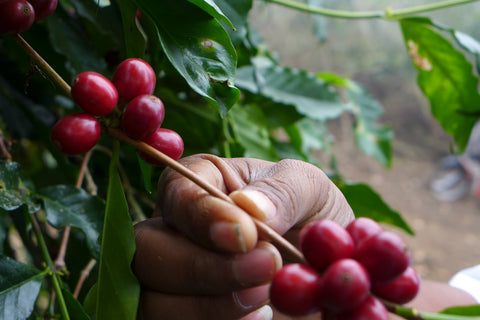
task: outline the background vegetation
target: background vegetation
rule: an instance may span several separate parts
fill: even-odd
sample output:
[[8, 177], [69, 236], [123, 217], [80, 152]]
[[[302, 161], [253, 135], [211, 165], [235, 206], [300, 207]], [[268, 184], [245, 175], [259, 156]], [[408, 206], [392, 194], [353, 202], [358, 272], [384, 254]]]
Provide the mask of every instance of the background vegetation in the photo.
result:
[[[334, 134], [328, 124], [345, 114], [352, 118], [352, 138], [359, 150], [386, 168], [391, 167], [393, 130], [382, 119], [384, 108], [361, 83], [363, 76], [373, 77], [379, 83], [397, 73], [401, 82], [413, 83], [417, 72], [419, 88], [425, 96], [425, 104], [443, 129], [452, 136], [452, 148], [461, 152], [480, 110], [476, 61], [480, 45], [472, 38], [449, 27], [437, 24], [433, 13], [427, 12], [429, 18], [413, 18], [384, 11], [389, 6], [411, 7], [419, 2], [358, 2], [340, 3], [316, 1], [316, 5], [353, 11], [380, 10], [380, 15], [374, 20], [338, 20], [317, 15], [313, 17], [259, 1], [165, 1], [143, 0], [122, 2], [62, 0], [54, 15], [36, 24], [21, 36], [69, 83], [78, 72], [92, 70], [111, 77], [118, 63], [128, 57], [139, 57], [148, 61], [159, 74], [156, 93], [166, 104], [165, 126], [180, 133], [185, 141], [185, 155], [206, 152], [228, 157], [247, 156], [277, 161], [282, 158], [296, 158], [315, 163], [328, 172], [344, 193], [358, 216], [368, 216], [412, 233], [409, 224], [366, 184], [352, 183], [339, 171], [333, 150]], [[137, 158], [133, 147], [105, 135], [92, 153], [84, 157], [67, 157], [59, 153], [50, 142], [50, 129], [57, 119], [78, 109], [45, 69], [20, 46], [21, 38], [3, 35], [0, 39], [0, 121], [3, 160], [0, 164], [0, 235], [1, 249], [0, 306], [5, 319], [28, 319], [50, 314], [75, 319], [134, 319], [139, 287], [129, 268], [134, 249], [132, 223], [149, 217], [155, 196], [155, 181], [163, 168], [151, 168]], [[87, 283], [82, 283], [81, 270], [89, 272]], [[444, 14], [450, 18], [457, 8], [448, 8]], [[115, 281], [105, 275], [106, 269], [116, 274]], [[374, 38], [366, 37], [369, 30], [376, 30]], [[68, 253], [64, 255], [62, 241], [68, 244]], [[142, 19], [135, 18], [138, 7], [142, 13]]]

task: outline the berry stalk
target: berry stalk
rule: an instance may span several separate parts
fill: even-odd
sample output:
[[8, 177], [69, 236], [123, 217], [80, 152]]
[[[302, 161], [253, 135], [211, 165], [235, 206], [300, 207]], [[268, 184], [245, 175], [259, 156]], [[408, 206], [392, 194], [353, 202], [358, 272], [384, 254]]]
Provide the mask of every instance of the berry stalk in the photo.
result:
[[[110, 135], [137, 148], [140, 151], [166, 164], [170, 167], [194, 182], [212, 195], [229, 202], [234, 203], [232, 199], [218, 189], [204, 181], [203, 179], [187, 168], [163, 153], [143, 142], [132, 139], [119, 130], [111, 127], [106, 129]], [[256, 219], [253, 219], [259, 233], [268, 239], [286, 254], [291, 261], [305, 263], [303, 255], [297, 248], [264, 223]], [[61, 89], [66, 95], [71, 96], [71, 87], [63, 79], [19, 34], [13, 36], [20, 45], [34, 61]]]
[[[230, 203], [234, 203], [233, 200], [220, 190], [207, 182], [195, 173], [177, 161], [174, 160], [158, 150], [143, 142], [130, 138], [119, 129], [111, 128], [107, 128], [108, 133], [115, 138], [119, 140], [127, 143], [133, 146], [138, 150], [147, 154], [157, 159], [186, 177], [212, 195]], [[252, 217], [259, 233], [271, 241], [277, 248], [282, 249], [284, 253], [288, 255], [288, 258], [296, 262], [305, 263], [303, 255], [298, 249], [276, 232], [264, 223]]]
[[69, 85], [34, 49], [30, 46], [26, 40], [18, 34], [12, 35], [12, 36], [16, 41], [32, 59], [35, 64], [50, 78], [52, 82], [58, 85], [65, 95], [69, 97], [71, 96], [71, 89]]

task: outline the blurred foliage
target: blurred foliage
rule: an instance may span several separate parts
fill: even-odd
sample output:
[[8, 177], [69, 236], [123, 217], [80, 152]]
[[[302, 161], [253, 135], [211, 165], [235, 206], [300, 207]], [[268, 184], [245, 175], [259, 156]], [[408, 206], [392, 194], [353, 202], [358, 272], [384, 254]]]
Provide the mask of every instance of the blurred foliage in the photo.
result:
[[[162, 0], [109, 1], [62, 0], [52, 17], [35, 23], [22, 37], [69, 83], [81, 71], [95, 71], [111, 77], [117, 65], [128, 57], [143, 58], [152, 65], [158, 76], [155, 94], [162, 99], [167, 110], [163, 126], [179, 132], [185, 143], [185, 156], [202, 152], [228, 157], [253, 157], [276, 161], [285, 158], [300, 159], [317, 165], [328, 172], [344, 193], [356, 213], [413, 232], [401, 215], [392, 209], [367, 185], [348, 182], [337, 169], [328, 122], [348, 113], [353, 120], [353, 138], [359, 150], [388, 169], [392, 164], [393, 129], [379, 121], [384, 107], [356, 81], [324, 69], [319, 72], [286, 65], [264, 42], [250, 17], [253, 11], [253, 0]], [[134, 247], [132, 223], [149, 217], [155, 199], [156, 181], [163, 168], [149, 166], [139, 159], [131, 146], [119, 144], [105, 135], [95, 148], [88, 162], [86, 180], [82, 186], [75, 186], [83, 158], [61, 155], [50, 142], [50, 128], [63, 116], [80, 110], [21, 49], [11, 35], [0, 36], [0, 141], [3, 147], [0, 171], [0, 309], [10, 311], [8, 302], [26, 292], [26, 298], [17, 302], [14, 319], [40, 318], [46, 312], [69, 314], [75, 319], [134, 319], [139, 290], [130, 268]], [[430, 19], [405, 19], [399, 21], [405, 40], [405, 57], [408, 50], [418, 72], [418, 84], [430, 103], [434, 117], [455, 140], [460, 150], [465, 146], [471, 127], [479, 116], [478, 77], [471, 63], [478, 56], [480, 45], [470, 36], [436, 24]], [[66, 256], [67, 269], [51, 273], [38, 270], [53, 268], [49, 257], [57, 255], [62, 229], [71, 226], [70, 245], [75, 248], [75, 254]], [[329, 19], [316, 16], [311, 31], [303, 25], [292, 26], [295, 32], [311, 32], [319, 42], [329, 41]], [[61, 294], [65, 308], [54, 309], [35, 298], [53, 287]], [[72, 293], [82, 269], [92, 259], [99, 260], [77, 299]], [[370, 44], [359, 43], [354, 53], [362, 56]], [[314, 150], [326, 156], [328, 163], [323, 163], [313, 155]], [[342, 73], [357, 61], [352, 56], [345, 64]], [[36, 246], [44, 238], [46, 244], [42, 255]], [[328, 0], [308, 2], [313, 5], [328, 5]], [[20, 247], [12, 246], [12, 237], [21, 243]], [[364, 66], [382, 65], [386, 61], [377, 61]], [[287, 43], [291, 47], [302, 48], [303, 44]]]

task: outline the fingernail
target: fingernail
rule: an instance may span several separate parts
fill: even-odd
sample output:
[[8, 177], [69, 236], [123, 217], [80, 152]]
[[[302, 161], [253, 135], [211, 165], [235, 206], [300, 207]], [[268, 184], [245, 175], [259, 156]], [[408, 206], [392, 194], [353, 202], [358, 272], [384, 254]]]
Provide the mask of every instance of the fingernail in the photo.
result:
[[217, 222], [210, 227], [210, 237], [214, 244], [220, 248], [224, 249], [231, 252], [246, 252], [246, 246], [241, 232], [240, 225], [236, 223], [224, 222]]
[[240, 319], [243, 320], [272, 320], [273, 318], [273, 312], [272, 308], [268, 305], [264, 305], [264, 306], [252, 312], [246, 316]]
[[246, 189], [244, 190], [239, 190], [232, 192], [229, 196], [237, 205], [243, 209], [252, 216], [256, 218], [264, 221], [270, 219], [275, 216], [277, 211], [276, 207], [270, 199], [263, 193], [256, 190], [252, 190]]
[[271, 244], [264, 242], [260, 242], [255, 249], [245, 254], [236, 255], [232, 263], [233, 274], [236, 280], [242, 285], [247, 286], [257, 285], [271, 280], [276, 271], [280, 269], [282, 265], [282, 262], [277, 250]]
[[255, 318], [251, 319], [252, 320], [272, 320], [273, 318], [273, 312], [272, 308], [268, 305], [266, 305], [256, 311], [255, 312]]
[[269, 289], [270, 285], [263, 285], [260, 286], [243, 290], [234, 292], [233, 297], [238, 306], [246, 310], [254, 309], [259, 307], [263, 305], [268, 301], [269, 295]]

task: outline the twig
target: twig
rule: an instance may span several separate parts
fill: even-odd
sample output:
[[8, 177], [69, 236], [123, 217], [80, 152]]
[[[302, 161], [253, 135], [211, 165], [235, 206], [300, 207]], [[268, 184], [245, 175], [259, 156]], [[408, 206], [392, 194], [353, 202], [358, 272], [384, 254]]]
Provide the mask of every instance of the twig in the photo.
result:
[[[57, 270], [63, 270], [66, 266], [65, 259], [71, 228], [70, 226], [66, 226], [63, 235], [62, 240], [57, 257], [55, 261], [55, 266]], [[87, 169], [87, 165], [92, 153], [92, 149], [86, 153], [82, 161], [76, 183], [76, 187], [80, 188], [83, 182]]]
[[8, 150], [4, 141], [5, 141], [3, 133], [1, 129], [0, 130], [0, 158], [5, 159], [8, 161], [11, 161], [11, 155]]
[[[108, 132], [113, 136], [121, 141], [128, 143], [140, 150], [156, 158], [186, 177], [201, 187], [212, 195], [230, 203], [234, 204], [233, 200], [220, 190], [208, 183], [195, 173], [166, 155], [143, 142], [131, 139], [118, 129], [111, 128], [107, 128]], [[301, 252], [293, 245], [264, 223], [256, 219], [252, 218], [260, 234], [264, 236], [280, 249], [283, 249], [285, 254], [289, 255], [288, 259], [304, 263], [304, 258]], [[58, 84], [65, 93], [70, 97], [70, 87], [42, 57], [19, 35], [14, 35], [14, 38], [39, 66], [43, 70], [44, 70], [53, 81]]]
[[95, 259], [91, 259], [87, 265], [81, 272], [80, 276], [75, 288], [73, 295], [76, 298], [78, 298], [78, 296], [85, 280], [87, 279], [95, 265], [96, 264], [96, 260]]
[[[133, 146], [139, 150], [161, 161], [199, 186], [212, 195], [230, 203], [235, 204], [231, 198], [226, 194], [206, 181], [194, 172], [156, 149], [141, 141], [138, 141], [130, 138], [118, 129], [112, 128], [106, 128], [109, 134], [119, 140], [127, 143]], [[288, 258], [298, 262], [305, 263], [302, 253], [293, 245], [276, 232], [266, 224], [252, 217], [259, 233], [271, 241], [271, 242], [290, 256]]]

